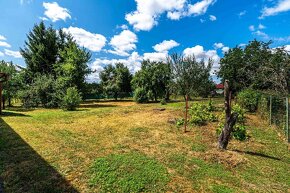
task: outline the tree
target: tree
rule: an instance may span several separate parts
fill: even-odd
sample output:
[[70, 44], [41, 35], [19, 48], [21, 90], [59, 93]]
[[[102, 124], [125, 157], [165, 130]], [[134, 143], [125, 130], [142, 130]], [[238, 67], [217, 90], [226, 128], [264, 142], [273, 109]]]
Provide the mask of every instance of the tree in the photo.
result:
[[120, 97], [127, 95], [131, 92], [131, 87], [130, 83], [132, 79], [132, 75], [130, 73], [128, 68], [121, 63], [117, 63], [115, 66], [111, 65], [106, 66], [102, 72], [100, 72], [101, 85], [102, 85], [104, 92], [107, 96], [112, 96], [116, 100]]
[[196, 92], [197, 94], [200, 89], [200, 87], [204, 82], [208, 82], [210, 78], [210, 73], [212, 65], [212, 61], [210, 60], [209, 59], [207, 66], [204, 61], [199, 61], [201, 62], [196, 61], [195, 57], [193, 56], [184, 56], [176, 54], [172, 54], [168, 61], [171, 67], [172, 79], [172, 84], [173, 90], [174, 90], [179, 94], [183, 95], [185, 99], [185, 108], [186, 106], [185, 115], [185, 124], [184, 131], [186, 132], [187, 121], [188, 103], [188, 99], [191, 94], [195, 94]]
[[148, 98], [152, 99], [156, 101], [160, 98], [165, 99], [169, 99], [170, 91], [170, 80], [171, 82], [170, 66], [167, 64], [163, 62], [156, 62], [147, 60], [142, 62], [141, 70], [136, 73], [132, 81], [132, 84], [135, 90], [138, 88], [142, 88], [147, 94]]
[[22, 70], [20, 69], [17, 70], [18, 67], [11, 62], [6, 62], [2, 60], [1, 62], [0, 60], [0, 72], [2, 72], [8, 74], [9, 80], [3, 83], [3, 99], [2, 97], [3, 104], [3, 108], [5, 108], [5, 104], [6, 98], [8, 101], [8, 106], [11, 106], [12, 104], [11, 102], [12, 98], [17, 98], [17, 94], [18, 90], [20, 90], [22, 86], [22, 78], [21, 76]]
[[250, 42], [246, 45], [244, 49], [237, 47], [230, 49], [220, 61], [220, 69], [217, 75], [222, 78], [222, 81], [229, 80], [233, 93], [234, 94], [246, 88], [252, 88], [258, 90], [272, 92], [277, 92], [282, 94], [286, 94], [289, 87], [289, 54], [283, 47], [274, 49], [270, 47], [272, 41], [266, 42], [262, 42], [255, 40]]

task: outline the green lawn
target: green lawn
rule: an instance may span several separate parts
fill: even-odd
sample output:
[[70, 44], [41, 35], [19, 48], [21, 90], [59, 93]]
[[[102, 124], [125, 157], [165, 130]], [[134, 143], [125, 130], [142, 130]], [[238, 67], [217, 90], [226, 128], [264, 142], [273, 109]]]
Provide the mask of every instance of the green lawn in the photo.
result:
[[[5, 192], [21, 193], [26, 192], [167, 192], [287, 192], [290, 188], [290, 158], [288, 146], [283, 137], [275, 128], [271, 128], [256, 115], [247, 115], [247, 122], [250, 138], [244, 142], [234, 141], [230, 142], [228, 151], [219, 151], [216, 147], [217, 138], [216, 134], [217, 122], [199, 127], [190, 126], [190, 132], [183, 133], [181, 128], [177, 128], [170, 120], [183, 117], [184, 102], [175, 102], [162, 106], [158, 103], [138, 105], [128, 100], [119, 102], [109, 101], [91, 101], [84, 103], [78, 111], [71, 112], [54, 109], [43, 109], [25, 110], [17, 107], [5, 110], [0, 122], [0, 173], [4, 186]], [[222, 99], [214, 99], [214, 105], [221, 108], [223, 104]], [[206, 99], [195, 99], [195, 101], [207, 103]], [[161, 106], [166, 111], [157, 111]]]

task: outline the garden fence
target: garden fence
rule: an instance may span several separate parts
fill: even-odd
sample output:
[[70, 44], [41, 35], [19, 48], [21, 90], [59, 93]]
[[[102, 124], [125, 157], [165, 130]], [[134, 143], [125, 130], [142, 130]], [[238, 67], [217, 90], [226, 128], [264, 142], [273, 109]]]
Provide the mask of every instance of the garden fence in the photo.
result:
[[289, 97], [276, 96], [272, 95], [262, 94], [258, 105], [258, 111], [262, 118], [268, 120], [270, 125], [273, 125], [280, 129], [285, 135], [285, 139], [286, 138], [289, 143], [290, 141], [290, 134], [289, 130], [290, 125], [289, 116], [289, 106], [290, 108], [289, 101]]

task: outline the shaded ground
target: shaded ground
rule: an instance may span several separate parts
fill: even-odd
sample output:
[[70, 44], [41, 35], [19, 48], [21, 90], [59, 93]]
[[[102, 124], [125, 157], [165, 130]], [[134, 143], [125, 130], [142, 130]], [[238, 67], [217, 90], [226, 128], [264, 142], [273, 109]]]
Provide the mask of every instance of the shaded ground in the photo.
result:
[[[166, 168], [170, 176], [170, 180], [165, 188], [167, 192], [282, 192], [289, 192], [290, 184], [289, 170], [290, 158], [286, 143], [274, 128], [270, 128], [260, 119], [254, 115], [247, 115], [247, 124], [249, 128], [250, 139], [245, 142], [231, 141], [227, 152], [216, 150], [216, 144], [217, 138], [216, 134], [217, 122], [201, 127], [192, 127], [189, 133], [183, 134], [182, 128], [178, 128], [168, 120], [183, 116], [183, 102], [170, 103], [162, 107], [166, 111], [154, 111], [153, 108], [161, 108], [160, 104], [150, 104], [138, 105], [131, 101], [120, 102], [112, 101], [90, 101], [83, 104], [78, 111], [70, 112], [53, 109], [39, 109], [24, 111], [18, 108], [7, 111], [0, 121], [0, 170], [6, 192], [96, 192], [101, 191], [102, 187], [90, 186], [90, 168], [97, 158], [107, 157], [113, 154], [120, 155], [135, 152], [155, 160]], [[213, 102], [217, 106], [222, 106], [222, 100], [218, 99]], [[208, 102], [204, 100], [200, 102]]]

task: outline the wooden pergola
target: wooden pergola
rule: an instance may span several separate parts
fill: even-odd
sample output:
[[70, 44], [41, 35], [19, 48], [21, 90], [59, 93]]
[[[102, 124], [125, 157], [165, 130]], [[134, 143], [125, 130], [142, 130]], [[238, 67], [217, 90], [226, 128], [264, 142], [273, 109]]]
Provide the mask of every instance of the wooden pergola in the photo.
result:
[[8, 75], [9, 74], [0, 72], [0, 114], [2, 114], [2, 97], [3, 83], [7, 81], [8, 81]]

